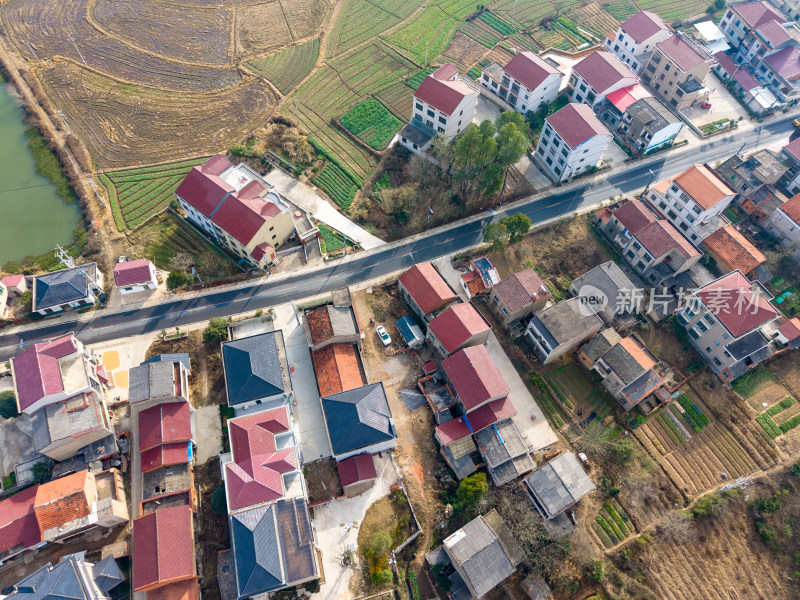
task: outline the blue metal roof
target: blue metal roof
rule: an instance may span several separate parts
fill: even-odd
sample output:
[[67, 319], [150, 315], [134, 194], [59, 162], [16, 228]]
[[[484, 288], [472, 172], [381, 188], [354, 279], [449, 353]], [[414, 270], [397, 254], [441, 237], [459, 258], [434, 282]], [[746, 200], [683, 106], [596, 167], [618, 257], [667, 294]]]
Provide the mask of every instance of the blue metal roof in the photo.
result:
[[276, 331], [227, 342], [222, 345], [222, 350], [228, 399], [229, 406], [285, 393], [278, 344], [278, 340], [283, 345], [282, 334]]
[[381, 382], [323, 397], [322, 402], [325, 418], [334, 455], [343, 454], [396, 438], [390, 410], [383, 385]]
[[414, 319], [409, 315], [405, 315], [396, 320], [396, 326], [404, 340], [410, 347], [421, 342], [424, 338], [421, 330]]
[[475, 268], [482, 279], [487, 288], [499, 283], [500, 279], [496, 269], [487, 257], [481, 257], [472, 261]]

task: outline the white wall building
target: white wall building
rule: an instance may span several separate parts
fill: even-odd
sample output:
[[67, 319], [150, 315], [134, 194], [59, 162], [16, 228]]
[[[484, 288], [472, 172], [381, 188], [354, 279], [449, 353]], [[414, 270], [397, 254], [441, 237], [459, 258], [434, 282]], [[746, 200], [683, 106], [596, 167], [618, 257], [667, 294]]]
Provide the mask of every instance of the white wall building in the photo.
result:
[[732, 47], [738, 49], [743, 44], [747, 45], [746, 39], [749, 32], [754, 29], [773, 21], [782, 24], [785, 20], [776, 9], [767, 2], [763, 1], [727, 5], [727, 9], [719, 25]]
[[619, 27], [614, 38], [607, 38], [605, 42], [605, 49], [614, 54], [617, 58], [628, 66], [633, 72], [638, 74], [644, 66], [650, 54], [657, 43], [666, 39], [671, 35], [671, 31], [660, 16], [646, 11], [641, 11], [624, 22]]
[[764, 227], [767, 232], [781, 240], [784, 246], [800, 248], [800, 195], [795, 195], [772, 213], [764, 223]]
[[122, 295], [126, 294], [156, 289], [157, 285], [157, 274], [156, 269], [153, 263], [146, 259], [138, 259], [119, 262], [113, 267], [113, 273], [115, 284]]
[[594, 107], [606, 99], [607, 95], [613, 92], [636, 84], [639, 80], [634, 73], [613, 54], [603, 51], [597, 51], [582, 59], [573, 67], [570, 84], [573, 89], [571, 98], [573, 102], [584, 103]]
[[532, 52], [525, 51], [518, 54], [502, 68], [496, 61], [483, 68], [480, 82], [482, 86], [497, 95], [518, 111], [524, 114], [529, 111], [537, 111], [541, 105], [553, 102], [558, 94], [563, 73]]
[[612, 137], [588, 105], [572, 103], [546, 118], [542, 133], [539, 139], [534, 157], [550, 178], [557, 183], [579, 175], [591, 167], [596, 167], [602, 159]]

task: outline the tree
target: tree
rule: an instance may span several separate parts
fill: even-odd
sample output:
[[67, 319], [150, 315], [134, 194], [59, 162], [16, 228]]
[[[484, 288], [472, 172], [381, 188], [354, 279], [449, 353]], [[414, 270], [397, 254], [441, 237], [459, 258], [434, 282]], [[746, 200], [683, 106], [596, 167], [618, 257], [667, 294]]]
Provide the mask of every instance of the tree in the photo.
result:
[[388, 553], [392, 546], [392, 537], [387, 531], [378, 531], [373, 533], [367, 544], [367, 549], [375, 556], [381, 556]]
[[619, 439], [607, 446], [607, 452], [610, 459], [615, 463], [621, 466], [628, 465], [634, 457], [636, 450], [635, 445], [632, 439], [627, 437], [625, 438]]
[[184, 252], [179, 252], [169, 259], [169, 266], [172, 271], [179, 271], [188, 272], [190, 271], [194, 261], [193, 257], [189, 254]]
[[589, 578], [597, 582], [602, 582], [605, 578], [605, 569], [602, 560], [598, 558], [593, 558], [587, 565], [587, 574]]
[[26, 307], [26, 310], [30, 310], [32, 307], [32, 302], [33, 298], [31, 290], [27, 290], [21, 294], [19, 301], [21, 306]]
[[476, 473], [460, 481], [456, 494], [456, 498], [459, 505], [462, 510], [469, 508], [476, 507], [486, 494], [488, 490], [488, 485], [485, 473]]
[[168, 274], [166, 283], [168, 288], [172, 290], [185, 286], [188, 282], [188, 278], [186, 273], [182, 271], [172, 271]]
[[39, 484], [44, 483], [50, 476], [54, 465], [50, 462], [41, 461], [34, 464], [32, 468], [32, 472], [34, 483]]
[[203, 332], [202, 337], [203, 342], [208, 345], [216, 344], [226, 340], [228, 323], [224, 318], [217, 317], [210, 319], [209, 324]]
[[0, 418], [9, 419], [17, 417], [19, 413], [18, 412], [14, 392], [9, 390], [10, 391], [0, 392]]
[[510, 238], [509, 241], [512, 244], [516, 243], [522, 240], [529, 230], [531, 226], [531, 221], [529, 217], [522, 213], [518, 213], [501, 219], [500, 223], [505, 226]]
[[211, 495], [210, 501], [211, 507], [214, 511], [216, 513], [223, 516], [228, 516], [226, 494], [224, 485], [221, 485], [215, 489]]
[[503, 252], [509, 240], [509, 235], [506, 226], [502, 222], [496, 223], [492, 223], [486, 226], [483, 231], [483, 241], [491, 244], [491, 250], [497, 252]]
[[672, 544], [685, 543], [690, 540], [693, 534], [693, 522], [689, 514], [682, 511], [670, 513], [662, 523], [657, 528], [657, 534], [660, 540]]
[[529, 146], [529, 141], [521, 130], [513, 123], [507, 123], [500, 128], [497, 138], [497, 146], [496, 159], [502, 167], [507, 167], [517, 162], [525, 152]]
[[508, 123], [513, 123], [519, 131], [524, 132], [528, 130], [528, 125], [524, 116], [519, 112], [515, 110], [509, 110], [501, 113], [495, 122], [498, 129], [502, 129], [502, 127]]

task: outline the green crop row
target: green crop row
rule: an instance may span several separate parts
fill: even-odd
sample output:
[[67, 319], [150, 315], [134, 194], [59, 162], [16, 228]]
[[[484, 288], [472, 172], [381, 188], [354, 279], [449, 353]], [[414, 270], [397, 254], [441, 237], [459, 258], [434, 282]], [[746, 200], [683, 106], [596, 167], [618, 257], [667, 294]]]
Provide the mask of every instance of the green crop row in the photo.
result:
[[697, 432], [701, 431], [710, 424], [710, 420], [695, 403], [694, 404], [686, 394], [681, 394], [678, 399], [679, 403], [684, 410], [683, 417], [692, 427]]
[[478, 80], [481, 76], [482, 72], [481, 68], [476, 66], [472, 66], [467, 72], [467, 76], [474, 80]]
[[785, 422], [780, 424], [780, 430], [785, 433], [791, 430], [800, 425], [800, 415], [796, 415]]
[[119, 201], [124, 213], [124, 209], [135, 203], [142, 198], [151, 194], [151, 192], [159, 190], [168, 187], [174, 183], [177, 188], [177, 183], [182, 179], [169, 179], [165, 180], [159, 179], [154, 179], [132, 189], [126, 190], [129, 193], [119, 193]]
[[483, 12], [478, 18], [482, 21], [501, 34], [501, 35], [506, 36], [514, 34], [518, 32], [518, 30], [508, 23], [490, 12]]
[[334, 165], [359, 189], [363, 184], [363, 180], [352, 172], [339, 158], [330, 152], [324, 147], [313, 137], [309, 135], [307, 138], [309, 142], [315, 150]]
[[611, 518], [621, 533], [623, 538], [627, 537], [630, 533], [627, 525], [617, 511], [609, 502], [606, 502], [602, 505], [606, 512]]
[[324, 243], [324, 247], [323, 252], [331, 252], [343, 249], [344, 247], [344, 242], [341, 235], [335, 232], [324, 224], [319, 224], [318, 227], [320, 231], [320, 234]]
[[607, 522], [602, 516], [598, 515], [594, 518], [603, 531], [608, 537], [613, 545], [619, 542], [621, 538], [619, 537], [608, 522]]
[[594, 531], [605, 547], [610, 547], [614, 545], [607, 533], [603, 529], [597, 521], [591, 525]]
[[500, 41], [500, 38], [471, 22], [467, 22], [458, 28], [461, 32], [485, 47], [491, 49]]
[[774, 416], [787, 409], [791, 407], [795, 402], [793, 398], [788, 396], [782, 400], [778, 403], [769, 408], [765, 411], [768, 416]]
[[372, 149], [382, 150], [391, 140], [402, 124], [397, 118], [393, 115], [379, 102], [371, 97], [357, 104], [341, 117], [340, 121], [345, 128], [368, 144]]
[[317, 185], [321, 188], [344, 210], [348, 209], [358, 189], [346, 174], [336, 165], [330, 162], [323, 170], [313, 181]]
[[251, 70], [261, 75], [272, 83], [285, 95], [297, 86], [312, 70], [317, 60], [319, 53], [319, 39], [308, 42], [281, 50], [262, 58], [251, 61], [247, 65]]
[[206, 161], [207, 157], [205, 158], [188, 160], [179, 162], [127, 170], [118, 171], [108, 174], [110, 178], [115, 181], [121, 180], [129, 176], [152, 174], [160, 174], [166, 171], [175, 170], [185, 167], [185, 172], [195, 165], [200, 164]]
[[424, 80], [429, 74], [433, 73], [434, 70], [429, 68], [425, 68], [419, 70], [408, 78], [404, 82], [407, 86], [416, 91], [421, 85]]
[[669, 436], [676, 445], [680, 445], [685, 439], [680, 431], [674, 423], [664, 412], [659, 413], [659, 417], [665, 428]]
[[756, 416], [756, 422], [759, 423], [766, 433], [773, 439], [781, 435], [781, 430], [770, 416], [764, 413]]

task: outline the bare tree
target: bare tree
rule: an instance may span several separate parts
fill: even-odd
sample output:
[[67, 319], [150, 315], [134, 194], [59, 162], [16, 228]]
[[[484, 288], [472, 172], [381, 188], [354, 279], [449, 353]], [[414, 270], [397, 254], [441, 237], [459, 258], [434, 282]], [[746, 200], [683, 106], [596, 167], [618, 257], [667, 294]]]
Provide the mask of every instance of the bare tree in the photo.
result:
[[659, 491], [650, 474], [638, 472], [626, 478], [623, 484], [623, 490], [628, 501], [636, 505], [641, 505], [645, 504], [647, 499], [655, 497]]
[[657, 528], [657, 536], [662, 541], [673, 544], [682, 544], [687, 542], [693, 537], [694, 531], [694, 523], [690, 515], [682, 511], [677, 511], [669, 514]]
[[176, 271], [180, 271], [189, 272], [194, 261], [192, 256], [184, 252], [180, 252], [169, 259], [169, 265], [171, 270]]

